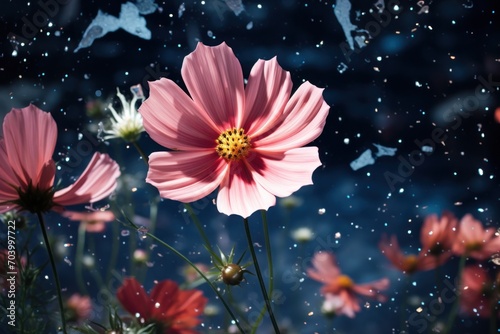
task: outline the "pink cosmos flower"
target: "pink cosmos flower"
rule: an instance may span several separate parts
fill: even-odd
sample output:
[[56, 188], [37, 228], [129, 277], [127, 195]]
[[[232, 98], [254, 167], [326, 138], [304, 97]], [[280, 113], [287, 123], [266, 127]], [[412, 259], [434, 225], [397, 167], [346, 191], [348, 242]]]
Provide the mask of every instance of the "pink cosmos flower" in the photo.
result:
[[54, 152], [57, 136], [57, 126], [50, 113], [44, 112], [32, 104], [27, 107], [20, 109], [13, 108], [5, 117], [3, 125], [3, 133], [4, 137], [0, 139], [0, 192], [0, 213], [12, 210], [25, 210], [34, 213], [40, 213], [52, 210], [61, 211], [66, 206], [85, 203], [92, 203], [107, 197], [116, 188], [116, 179], [120, 175], [119, 166], [107, 154], [95, 153], [87, 167], [75, 183], [61, 190], [54, 190], [54, 181], [56, 168], [52, 156]]
[[99, 211], [86, 212], [82, 212], [66, 211], [62, 213], [63, 216], [68, 218], [73, 221], [78, 221], [82, 223], [80, 224], [85, 224], [85, 228], [87, 232], [96, 233], [101, 232], [105, 230], [105, 223], [111, 222], [115, 220], [115, 215], [110, 211]]
[[71, 295], [66, 302], [66, 314], [68, 322], [73, 322], [78, 323], [88, 319], [90, 317], [92, 309], [92, 303], [90, 297], [86, 296], [82, 296], [76, 292], [75, 294]]
[[286, 197], [305, 185], [312, 184], [312, 173], [320, 164], [317, 147], [301, 147], [317, 138], [322, 132], [329, 109], [322, 96], [322, 90], [308, 82], [303, 83], [292, 96], [292, 83], [289, 72], [282, 69], [275, 58], [268, 60], [258, 60], [251, 70], [246, 87], [240, 64], [231, 49], [224, 43], [214, 47], [209, 47], [199, 43], [194, 51], [184, 59], [181, 71], [189, 96], [171, 80], [163, 78], [150, 83], [150, 96], [141, 106], [139, 110], [143, 117], [145, 129], [154, 141], [174, 151], [152, 153], [149, 158], [149, 169], [146, 181], [158, 189], [162, 197], [185, 202], [195, 201], [209, 194], [218, 187], [217, 207], [219, 211], [228, 215], [236, 214], [246, 218], [259, 209], [267, 209], [275, 204], [277, 197]]
[[433, 269], [445, 263], [452, 255], [451, 251], [454, 240], [456, 237], [456, 232], [457, 219], [450, 213], [445, 212], [440, 219], [435, 214], [427, 216], [422, 226], [420, 236], [420, 241], [422, 244], [422, 250], [416, 255], [412, 254], [406, 255], [403, 253], [398, 243], [396, 236], [391, 236], [390, 241], [384, 236], [379, 245], [382, 252], [396, 268], [409, 275], [419, 271], [425, 271]]
[[312, 259], [313, 268], [308, 269], [307, 273], [309, 277], [324, 284], [320, 291], [329, 299], [336, 297], [336, 314], [340, 315], [343, 314], [351, 318], [355, 316], [355, 313], [360, 311], [359, 296], [362, 296], [375, 299], [380, 302], [386, 301], [386, 297], [378, 291], [385, 290], [389, 287], [389, 280], [385, 278], [370, 283], [362, 284], [355, 284], [349, 276], [342, 274], [340, 270], [336, 264], [335, 257], [332, 253], [326, 252], [317, 252]]
[[495, 228], [490, 228], [484, 229], [481, 222], [477, 220], [471, 215], [467, 214], [461, 219], [457, 235], [453, 245], [453, 252], [458, 255], [464, 255], [480, 261], [486, 260], [494, 254], [500, 252], [500, 237], [495, 235]]
[[418, 255], [411, 254], [407, 256], [401, 249], [396, 236], [391, 236], [389, 241], [385, 236], [379, 244], [379, 247], [382, 252], [389, 260], [394, 267], [406, 274], [410, 275], [416, 272], [430, 270], [436, 268], [440, 264], [436, 258], [432, 256], [428, 256], [427, 251], [423, 249]]
[[152, 323], [156, 324], [156, 329], [155, 333], [174, 334], [196, 334], [195, 327], [201, 322], [198, 317], [202, 315], [207, 301], [201, 290], [180, 290], [176, 282], [169, 280], [165, 280], [160, 282], [154, 287], [149, 296], [145, 291], [138, 281], [134, 278], [126, 278], [122, 286], [117, 290], [117, 297], [121, 304], [128, 312], [136, 317], [140, 324], [146, 325]]
[[422, 251], [435, 258], [437, 265], [440, 265], [447, 261], [451, 256], [451, 251], [458, 232], [457, 229], [458, 220], [452, 213], [444, 212], [440, 219], [437, 215], [433, 214], [426, 217], [424, 223], [421, 228], [420, 241], [422, 244]]
[[460, 299], [460, 309], [464, 314], [486, 318], [490, 318], [492, 316], [496, 316], [500, 318], [500, 311], [496, 311], [496, 315], [492, 314], [493, 308], [500, 300], [500, 287], [495, 285], [493, 281], [489, 276], [487, 270], [474, 264], [474, 266], [466, 266], [462, 274], [462, 283], [460, 288], [461, 292]]

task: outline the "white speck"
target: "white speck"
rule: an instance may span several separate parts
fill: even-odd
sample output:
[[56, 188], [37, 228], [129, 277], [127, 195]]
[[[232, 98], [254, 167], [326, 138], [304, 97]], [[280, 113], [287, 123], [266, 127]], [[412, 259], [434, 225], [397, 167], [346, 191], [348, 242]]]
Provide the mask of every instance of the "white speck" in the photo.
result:
[[248, 30], [251, 30], [253, 27], [253, 21], [251, 21], [246, 25], [246, 29]]
[[322, 208], [318, 209], [318, 214], [321, 215], [325, 214], [326, 213], [326, 209], [325, 208]]
[[349, 138], [345, 138], [344, 140], [344, 144], [348, 145], [350, 141], [350, 139]]
[[483, 171], [480, 167], [478, 170], [478, 173], [481, 177], [483, 175]]

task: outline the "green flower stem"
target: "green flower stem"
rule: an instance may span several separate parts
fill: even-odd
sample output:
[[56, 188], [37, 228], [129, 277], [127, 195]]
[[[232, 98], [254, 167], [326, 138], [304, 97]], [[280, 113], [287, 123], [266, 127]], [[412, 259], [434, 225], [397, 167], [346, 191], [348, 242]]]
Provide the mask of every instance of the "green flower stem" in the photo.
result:
[[[261, 209], [261, 218], [262, 216], [264, 234], [267, 259], [268, 264], [269, 276], [269, 295], [273, 296], [274, 284], [273, 266], [272, 259], [271, 246], [270, 242], [268, 225], [266, 211]], [[251, 332], [253, 334], [255, 334], [257, 329], [261, 322], [266, 311], [266, 305], [261, 310], [258, 318], [257, 319]]]
[[62, 331], [65, 334], [67, 334], [66, 323], [64, 308], [61, 291], [61, 287], [58, 275], [54, 258], [52, 250], [49, 241], [45, 225], [45, 222], [42, 213], [36, 212], [41, 227], [44, 240], [48, 253], [52, 269], [53, 274], [55, 278], [55, 281], [57, 292], [58, 301], [60, 310]]
[[213, 250], [210, 243], [208, 238], [205, 233], [203, 229], [203, 227], [196, 214], [189, 203], [184, 203], [184, 206], [188, 213], [190, 218], [193, 222], [199, 233], [206, 247], [210, 254], [216, 254]]
[[261, 270], [260, 269], [255, 251], [252, 240], [249, 226], [247, 218], [244, 218], [244, 225], [247, 238], [248, 245], [251, 253], [253, 262], [259, 282], [262, 293], [266, 306], [269, 315], [274, 329], [276, 334], [280, 333], [272, 308], [270, 300], [266, 290], [265, 284], [263, 279]]
[[132, 144], [136, 149], [146, 164], [148, 164], [149, 159], [148, 158], [142, 149], [136, 141], [131, 141]]
[[86, 227], [86, 223], [81, 222], [79, 226], [76, 252], [75, 263], [75, 274], [78, 286], [80, 290], [83, 294], [88, 295], [88, 292], [83, 281], [82, 262], [84, 250], [85, 241]]
[[[236, 325], [242, 334], [245, 334], [245, 332], [236, 318], [234, 314], [231, 310], [229, 306], [223, 298], [218, 289], [203, 273], [197, 266], [181, 253], [171, 246], [154, 235], [148, 232], [146, 235], [159, 243], [171, 251], [178, 256], [196, 270], [199, 275], [203, 278], [216, 294], [221, 301], [233, 320], [235, 325]], [[140, 228], [128, 219], [127, 218], [128, 223], [136, 230]]]
[[406, 333], [407, 326], [406, 323], [406, 314], [407, 298], [408, 290], [410, 286], [411, 278], [411, 274], [406, 274], [405, 272], [405, 275], [403, 287], [400, 298], [400, 327], [401, 333]]
[[490, 334], [494, 334], [498, 333], [497, 320], [498, 316], [497, 315], [497, 310], [496, 306], [498, 302], [494, 297], [492, 300], [491, 306], [490, 323], [489, 321], [490, 327]]
[[112, 224], [113, 231], [112, 236], [112, 246], [110, 258], [105, 277], [105, 282], [110, 282], [113, 269], [114, 269], [117, 262], [119, 250], [119, 241], [120, 229], [119, 224]]
[[461, 295], [460, 287], [462, 283], [461, 278], [465, 265], [467, 254], [463, 254], [460, 259], [458, 272], [457, 275], [457, 297], [453, 305], [448, 318], [443, 334], [447, 334], [450, 333], [453, 327], [455, 320], [456, 316], [457, 316], [460, 304], [460, 293]]

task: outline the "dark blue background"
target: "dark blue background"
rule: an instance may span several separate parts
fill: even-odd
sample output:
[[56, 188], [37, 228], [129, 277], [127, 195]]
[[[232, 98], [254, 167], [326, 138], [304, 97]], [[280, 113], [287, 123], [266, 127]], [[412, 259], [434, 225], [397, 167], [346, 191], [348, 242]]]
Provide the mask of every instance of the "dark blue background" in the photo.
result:
[[[180, 70], [183, 58], [192, 51], [198, 41], [214, 46], [224, 41], [236, 52], [246, 76], [258, 58], [268, 59], [276, 55], [281, 66], [290, 72], [296, 89], [304, 79], [325, 88], [324, 96], [331, 109], [324, 132], [312, 145], [318, 146], [323, 164], [314, 174], [315, 185], [303, 188], [296, 194], [304, 203], [288, 215], [282, 207], [271, 208], [268, 215], [275, 263], [275, 282], [285, 299], [275, 308], [280, 322], [296, 333], [329, 333], [335, 330], [321, 315], [320, 284], [306, 278], [304, 272], [314, 251], [327, 248], [335, 252], [341, 268], [357, 282], [365, 282], [386, 276], [391, 279], [388, 302], [379, 305], [373, 302], [353, 319], [337, 318], [332, 324], [337, 333], [399, 333], [400, 295], [405, 288], [409, 296], [418, 295], [426, 305], [436, 298], [434, 272], [414, 275], [415, 286], [405, 287], [402, 274], [391, 268], [376, 246], [383, 234], [396, 234], [407, 251], [417, 253], [419, 245], [419, 229], [426, 215], [449, 210], [460, 217], [469, 212], [488, 226], [499, 227], [499, 125], [494, 122], [493, 113], [498, 104], [498, 92], [487, 93], [483, 103], [467, 114], [459, 112], [460, 101], [473, 95], [481, 77], [500, 81], [499, 20], [492, 2], [447, 0], [429, 3], [429, 14], [417, 14], [420, 9], [416, 1], [399, 3], [400, 11], [363, 47], [346, 58], [341, 49], [345, 37], [333, 11], [333, 1], [243, 1], [246, 11], [237, 16], [215, 0], [197, 1], [167, 1], [158, 4], [163, 9], [145, 17], [153, 39], [144, 40], [119, 30], [96, 40], [91, 47], [73, 53], [87, 27], [99, 10], [117, 16], [121, 2], [82, 1], [72, 0], [51, 19], [53, 27], [45, 26], [12, 56], [14, 45], [4, 38], [0, 55], [0, 113], [5, 114], [13, 107], [24, 107], [30, 102], [51, 113], [58, 123], [59, 135], [55, 159], [77, 146], [79, 133], [98, 123], [86, 115], [85, 103], [92, 100], [113, 98], [117, 86], [125, 93], [131, 85], [166, 76], [183, 86]], [[209, 261], [196, 231], [186, 219], [178, 202], [161, 201], [157, 235], [197, 261]], [[147, 169], [134, 150], [118, 139], [107, 144], [101, 143], [94, 149], [108, 152], [121, 163], [123, 174], [134, 175], [138, 189], [132, 200], [137, 215], [149, 216], [149, 203], [157, 191], [142, 181]], [[238, 255], [247, 248], [241, 218], [221, 216], [211, 204], [198, 212], [212, 242], [227, 251], [235, 244]], [[401, 161], [418, 156], [419, 147], [414, 141], [431, 138], [434, 128], [445, 129], [447, 138], [429, 155], [419, 154], [422, 162], [392, 190], [386, 179], [388, 172], [398, 175]], [[22, 34], [23, 16], [30, 20], [40, 8], [34, 3], [2, 1], [2, 35]], [[182, 262], [159, 245], [152, 253], [153, 266], [143, 282], [150, 289], [154, 280], [181, 279], [176, 269]], [[396, 156], [378, 158], [374, 164], [353, 172], [348, 164], [368, 148], [376, 151], [372, 143], [397, 148]], [[369, 13], [373, 3], [352, 0], [351, 21], [362, 28], [376, 19]], [[67, 242], [75, 242], [77, 226], [51, 214], [48, 218], [54, 232]], [[256, 308], [251, 296], [258, 290], [256, 277], [249, 275], [248, 282], [233, 291], [237, 300]], [[109, 226], [105, 235], [96, 235], [98, 265], [105, 269], [113, 230]], [[302, 225], [311, 228], [318, 237], [302, 248], [295, 247], [289, 232]], [[480, 333], [488, 322], [465, 317], [454, 333]], [[120, 275], [128, 275], [128, 244], [135, 235], [121, 236]], [[255, 242], [264, 245], [260, 219], [258, 213], [251, 218]], [[144, 134], [139, 142], [147, 153], [163, 149]], [[73, 291], [72, 269], [61, 273], [63, 285]], [[457, 263], [455, 259], [440, 272], [454, 277]], [[208, 325], [223, 325], [221, 317], [207, 320]], [[340, 74], [336, 68], [343, 61], [349, 68]], [[182, 2], [186, 9], [179, 19], [177, 10]], [[410, 316], [417, 306], [409, 306], [406, 316]], [[354, 11], [365, 13], [356, 21]], [[72, 259], [75, 250], [68, 249], [68, 258]], [[63, 175], [63, 182], [71, 182], [69, 175]], [[265, 268], [264, 247], [260, 261]], [[417, 333], [420, 325], [414, 325], [410, 331]], [[340, 232], [341, 238], [335, 242], [335, 232]], [[326, 208], [326, 213], [318, 215], [319, 208]], [[206, 290], [210, 299], [214, 300], [213, 292]], [[73, 176], [85, 167], [83, 162]], [[91, 288], [96, 285], [88, 276]], [[246, 29], [251, 20], [254, 27]], [[447, 117], [452, 110], [454, 118]]]

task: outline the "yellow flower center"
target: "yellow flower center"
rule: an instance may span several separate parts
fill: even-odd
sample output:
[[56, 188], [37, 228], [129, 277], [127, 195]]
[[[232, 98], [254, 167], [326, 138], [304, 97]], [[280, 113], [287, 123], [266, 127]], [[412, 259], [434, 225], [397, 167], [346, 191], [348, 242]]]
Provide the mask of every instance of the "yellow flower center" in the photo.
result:
[[240, 128], [239, 129], [233, 128], [225, 131], [220, 134], [216, 141], [217, 145], [216, 150], [219, 156], [224, 158], [229, 161], [237, 161], [247, 156], [250, 149], [250, 139], [245, 133], [244, 129]]
[[354, 284], [352, 280], [349, 276], [345, 275], [340, 275], [337, 279], [337, 283], [341, 289], [342, 288], [348, 289], [353, 287], [354, 285]]
[[409, 255], [405, 257], [402, 266], [404, 271], [410, 274], [416, 271], [418, 264], [418, 260], [417, 256], [413, 255]]

